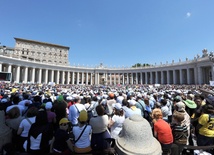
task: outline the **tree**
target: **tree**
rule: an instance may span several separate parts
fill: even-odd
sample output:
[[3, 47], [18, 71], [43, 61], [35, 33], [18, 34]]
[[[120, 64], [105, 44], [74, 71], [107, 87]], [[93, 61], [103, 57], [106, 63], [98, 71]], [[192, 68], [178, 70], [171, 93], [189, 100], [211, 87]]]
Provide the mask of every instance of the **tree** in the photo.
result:
[[137, 63], [131, 67], [134, 68], [139, 67], [143, 67], [152, 66], [150, 64], [146, 63], [142, 64], [140, 63]]

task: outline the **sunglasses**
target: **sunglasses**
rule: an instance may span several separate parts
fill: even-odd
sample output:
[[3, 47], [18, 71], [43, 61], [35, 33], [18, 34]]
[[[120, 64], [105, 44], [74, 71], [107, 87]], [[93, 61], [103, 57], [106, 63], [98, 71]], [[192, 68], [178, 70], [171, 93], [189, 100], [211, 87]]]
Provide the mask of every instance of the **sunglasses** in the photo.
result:
[[65, 124], [60, 124], [60, 126], [65, 126], [69, 124], [67, 123]]

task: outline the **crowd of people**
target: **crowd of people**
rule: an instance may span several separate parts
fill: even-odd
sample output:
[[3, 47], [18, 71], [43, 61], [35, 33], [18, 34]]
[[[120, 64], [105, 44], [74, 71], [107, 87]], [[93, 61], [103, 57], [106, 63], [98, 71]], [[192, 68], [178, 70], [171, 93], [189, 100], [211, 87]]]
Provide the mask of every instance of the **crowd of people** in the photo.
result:
[[[15, 153], [44, 154], [70, 154], [74, 153], [109, 154], [116, 154], [110, 148], [114, 148], [115, 142], [120, 135], [125, 120], [133, 115], [139, 115], [149, 122], [154, 135], [161, 145], [163, 154], [182, 154], [193, 153], [192, 151], [184, 150], [184, 146], [188, 145], [209, 146], [214, 145], [214, 106], [213, 87], [206, 85], [201, 86], [195, 85], [125, 85], [105, 86], [101, 85], [97, 86], [75, 85], [48, 85], [26, 84], [14, 84], [0, 83], [0, 110], [5, 111], [5, 124], [12, 129], [12, 139], [9, 150], [6, 150], [8, 143], [2, 148], [11, 155]], [[214, 154], [212, 149], [205, 150], [210, 154]]]

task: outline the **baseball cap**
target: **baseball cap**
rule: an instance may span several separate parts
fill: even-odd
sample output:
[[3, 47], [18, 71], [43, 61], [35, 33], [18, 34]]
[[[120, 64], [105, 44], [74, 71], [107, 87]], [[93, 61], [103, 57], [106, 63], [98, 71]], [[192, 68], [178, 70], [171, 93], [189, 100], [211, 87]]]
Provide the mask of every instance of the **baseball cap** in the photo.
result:
[[69, 123], [70, 122], [67, 118], [63, 118], [59, 121], [59, 125]]

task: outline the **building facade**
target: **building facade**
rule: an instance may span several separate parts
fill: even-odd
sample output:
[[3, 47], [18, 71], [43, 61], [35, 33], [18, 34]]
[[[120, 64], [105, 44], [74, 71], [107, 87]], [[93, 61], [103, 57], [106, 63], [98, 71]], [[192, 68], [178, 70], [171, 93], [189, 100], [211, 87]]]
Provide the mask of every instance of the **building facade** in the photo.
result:
[[212, 52], [208, 52], [206, 49], [202, 50], [202, 55], [198, 56], [191, 60], [180, 61], [176, 63], [175, 62], [158, 65], [142, 67], [132, 68], [123, 67], [121, 68], [111, 68], [105, 67], [101, 64], [96, 67], [89, 67], [71, 66], [68, 61], [69, 47], [48, 43], [18, 38], [15, 38], [16, 42], [15, 47], [11, 48], [4, 46], [0, 46], [0, 72], [8, 72], [12, 73], [12, 82], [21, 83], [45, 83], [54, 82], [57, 84], [78, 84], [95, 85], [102, 84], [106, 85], [127, 84], [200, 84], [198, 85], [209, 84], [210, 81], [214, 81], [214, 57]]

